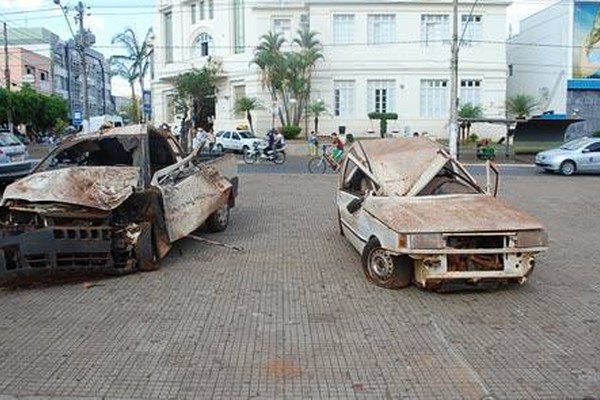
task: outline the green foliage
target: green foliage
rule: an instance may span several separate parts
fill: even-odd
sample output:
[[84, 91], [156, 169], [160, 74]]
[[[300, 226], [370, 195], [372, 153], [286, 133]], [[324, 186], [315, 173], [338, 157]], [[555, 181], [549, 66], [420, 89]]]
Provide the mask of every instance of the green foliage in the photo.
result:
[[474, 143], [475, 143], [479, 140], [479, 136], [478, 135], [473, 133], [474, 134], [469, 135], [469, 142]]
[[478, 105], [474, 105], [471, 103], [466, 103], [459, 108], [458, 112], [458, 116], [462, 118], [472, 118], [474, 119], [483, 117], [483, 112], [482, 107]]
[[[25, 124], [30, 126], [36, 131], [47, 131], [53, 129], [59, 120], [64, 120], [68, 119], [68, 106], [66, 101], [62, 98], [56, 95], [45, 95], [38, 92], [26, 84], [21, 90], [8, 92], [6, 89], [0, 89], [0, 123], [8, 123], [10, 113], [14, 124]], [[12, 114], [10, 111], [12, 106]]]
[[273, 102], [281, 104], [279, 118], [282, 125], [298, 125], [309, 100], [310, 92], [310, 80], [317, 61], [323, 58], [321, 42], [317, 38], [318, 33], [307, 29], [297, 30], [297, 37], [292, 41], [295, 45], [291, 51], [283, 51], [282, 47], [286, 41], [280, 33], [269, 32], [261, 37], [261, 41], [255, 51], [251, 64], [257, 65], [261, 72], [262, 82], [267, 89]]
[[600, 130], [598, 130], [592, 133], [592, 137], [600, 137]]
[[[152, 28], [149, 28], [143, 41], [139, 40], [136, 34], [131, 28], [127, 28], [121, 33], [114, 36], [111, 43], [121, 45], [124, 49], [126, 54], [111, 56], [111, 74], [121, 76], [129, 82], [132, 94], [132, 102], [135, 102], [135, 86], [136, 79], [140, 89], [140, 93], [144, 93], [144, 80], [148, 72], [153, 51], [152, 41], [154, 36]], [[135, 121], [141, 122], [142, 118], [138, 108]]]
[[301, 131], [301, 127], [296, 125], [289, 125], [281, 127], [281, 131], [282, 133], [286, 139], [293, 139], [297, 137], [300, 133]]
[[526, 118], [531, 115], [534, 110], [538, 107], [538, 103], [536, 99], [532, 96], [524, 94], [518, 94], [507, 99], [506, 105], [508, 114], [520, 119]]
[[387, 132], [387, 120], [395, 120], [399, 119], [397, 113], [386, 113], [374, 112], [370, 112], [367, 116], [371, 119], [375, 119], [380, 121], [380, 136], [383, 138]]

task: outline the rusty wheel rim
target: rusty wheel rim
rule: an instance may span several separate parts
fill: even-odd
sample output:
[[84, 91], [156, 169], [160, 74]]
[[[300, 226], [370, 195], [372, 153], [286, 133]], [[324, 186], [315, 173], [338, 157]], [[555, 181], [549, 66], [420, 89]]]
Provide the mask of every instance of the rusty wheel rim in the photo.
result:
[[394, 267], [393, 260], [385, 250], [378, 248], [371, 252], [369, 256], [368, 265], [369, 272], [373, 278], [379, 281], [386, 281], [390, 279], [393, 275]]

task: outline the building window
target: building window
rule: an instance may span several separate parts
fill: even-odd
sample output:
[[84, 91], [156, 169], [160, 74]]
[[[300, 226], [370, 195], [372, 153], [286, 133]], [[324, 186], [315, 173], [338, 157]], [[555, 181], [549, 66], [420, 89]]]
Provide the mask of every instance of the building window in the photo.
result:
[[509, 76], [513, 76], [513, 65], [511, 64], [507, 66], [509, 67], [508, 68]]
[[368, 44], [376, 44], [393, 43], [395, 40], [396, 27], [395, 20], [395, 15], [383, 14], [376, 15], [368, 15]]
[[368, 81], [367, 85], [368, 91], [369, 111], [381, 113], [392, 112], [394, 108], [394, 80], [382, 80], [380, 81]]
[[191, 11], [190, 9], [191, 15], [191, 23], [194, 24], [196, 23], [197, 13], [197, 5], [195, 4], [191, 4]]
[[463, 105], [469, 103], [475, 106], [481, 105], [481, 98], [480, 94], [481, 82], [480, 80], [461, 80], [460, 86], [460, 104]]
[[43, 81], [47, 81], [48, 79], [48, 72], [46, 71], [40, 71], [40, 80]]
[[481, 15], [461, 15], [461, 29], [462, 39], [461, 44], [472, 45], [475, 41], [475, 44], [481, 40], [482, 34], [482, 19]]
[[433, 14], [425, 14], [421, 16], [421, 41], [426, 46], [436, 43], [439, 43], [449, 41], [449, 15]]
[[173, 63], [173, 41], [172, 12], [167, 12], [164, 14], [165, 50], [165, 59], [166, 63]]
[[234, 52], [237, 54], [245, 52], [245, 41], [244, 8], [244, 0], [234, 0]]
[[421, 117], [426, 118], [442, 118], [447, 116], [448, 112], [448, 82], [445, 80], [421, 80], [420, 106], [421, 112]]
[[334, 81], [334, 116], [347, 117], [352, 116], [354, 112], [354, 99], [355, 85], [354, 81], [338, 80], [340, 81]]
[[338, 14], [333, 16], [333, 44], [346, 44], [354, 42], [355, 20], [354, 15], [350, 14]]
[[32, 75], [34, 78], [35, 80], [35, 67], [28, 65], [26, 65], [25, 68], [25, 74], [28, 75]]
[[245, 112], [241, 111], [237, 109], [237, 104], [240, 99], [246, 96], [246, 89], [245, 85], [234, 85], [233, 88], [233, 104], [234, 118], [240, 119], [246, 117]]
[[201, 0], [199, 4], [200, 20], [204, 20], [206, 18], [205, 11], [205, 0]]
[[276, 34], [281, 34], [285, 40], [290, 41], [291, 37], [291, 18], [275, 18], [272, 22], [272, 31]]
[[309, 29], [310, 25], [309, 17], [308, 14], [301, 14], [300, 17], [300, 27], [304, 29]]
[[206, 33], [201, 33], [195, 41], [194, 46], [194, 56], [199, 57], [203, 57], [211, 55], [211, 50], [213, 42], [212, 37]]
[[210, 19], [214, 19], [214, 0], [208, 0], [208, 18]]

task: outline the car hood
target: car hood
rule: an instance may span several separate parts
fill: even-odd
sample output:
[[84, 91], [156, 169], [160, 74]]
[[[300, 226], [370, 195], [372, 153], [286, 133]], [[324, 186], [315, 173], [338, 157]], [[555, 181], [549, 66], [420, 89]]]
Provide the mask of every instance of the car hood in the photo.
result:
[[23, 200], [31, 202], [52, 202], [79, 205], [104, 210], [110, 210], [114, 209], [124, 202], [133, 192], [140, 178], [140, 169], [136, 167], [75, 167], [35, 173], [20, 180], [8, 186], [5, 191], [2, 200], [2, 206], [8, 200]]
[[557, 148], [558, 149], [552, 149], [548, 150], [538, 153], [537, 157], [544, 157], [549, 158], [555, 156], [563, 155], [568, 154], [574, 152], [571, 150], [569, 150]]
[[374, 196], [366, 198], [363, 206], [365, 211], [393, 230], [399, 233], [456, 233], [479, 232], [500, 232], [544, 229], [543, 225], [533, 217], [512, 207], [493, 197], [485, 195], [449, 195], [445, 196], [407, 197], [392, 196], [388, 197], [380, 197]]

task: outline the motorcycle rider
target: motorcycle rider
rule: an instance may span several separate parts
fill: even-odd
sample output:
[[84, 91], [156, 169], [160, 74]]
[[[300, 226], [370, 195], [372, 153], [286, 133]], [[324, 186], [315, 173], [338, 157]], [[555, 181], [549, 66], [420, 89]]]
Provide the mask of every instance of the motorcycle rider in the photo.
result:
[[271, 158], [270, 152], [273, 150], [275, 142], [275, 129], [270, 129], [267, 133], [267, 138], [266, 136], [267, 141], [267, 145], [263, 151], [265, 156], [269, 159]]

